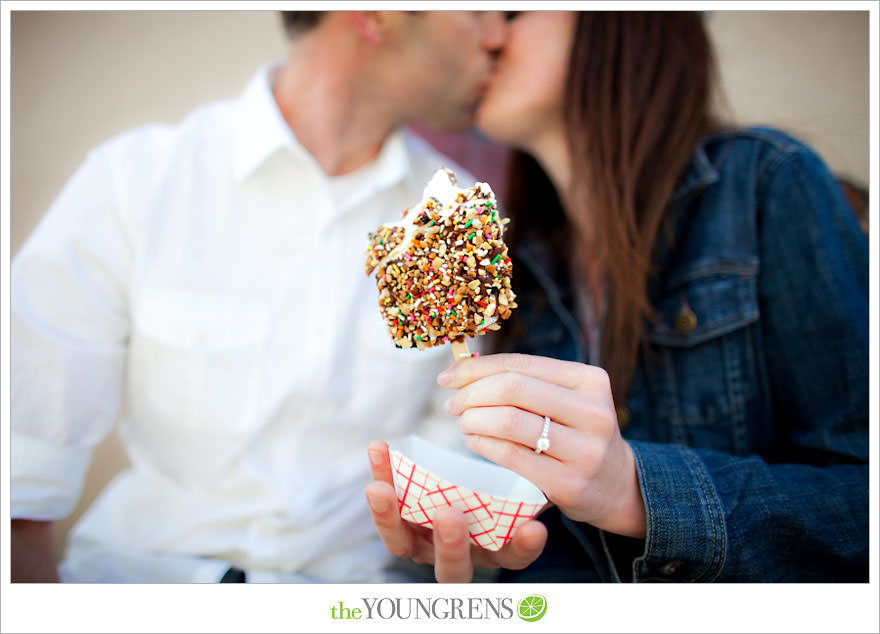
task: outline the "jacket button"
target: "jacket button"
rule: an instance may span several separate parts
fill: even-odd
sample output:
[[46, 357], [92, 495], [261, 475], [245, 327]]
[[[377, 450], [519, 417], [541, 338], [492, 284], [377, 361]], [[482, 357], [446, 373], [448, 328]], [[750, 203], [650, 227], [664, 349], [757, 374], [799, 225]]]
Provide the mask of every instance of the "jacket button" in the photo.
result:
[[616, 410], [618, 423], [620, 428], [624, 428], [627, 427], [631, 420], [631, 413], [628, 407], [624, 406], [620, 406], [615, 408]]
[[694, 331], [697, 325], [697, 317], [688, 305], [683, 305], [675, 318], [675, 328], [677, 333], [681, 335], [687, 335]]
[[665, 576], [672, 576], [679, 569], [682, 564], [682, 561], [677, 560], [671, 561], [664, 564], [660, 568], [660, 573]]

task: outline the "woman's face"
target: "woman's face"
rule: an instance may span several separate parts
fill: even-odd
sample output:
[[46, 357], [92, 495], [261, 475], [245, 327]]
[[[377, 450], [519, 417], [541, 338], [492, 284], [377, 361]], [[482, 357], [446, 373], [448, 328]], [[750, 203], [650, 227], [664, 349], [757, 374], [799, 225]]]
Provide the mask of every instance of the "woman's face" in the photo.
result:
[[562, 106], [566, 76], [575, 25], [575, 13], [562, 11], [527, 11], [509, 15], [509, 30], [507, 42], [500, 54], [496, 70], [490, 81], [488, 90], [477, 113], [476, 125], [482, 132], [495, 141], [530, 150], [546, 136], [560, 133], [563, 129]]

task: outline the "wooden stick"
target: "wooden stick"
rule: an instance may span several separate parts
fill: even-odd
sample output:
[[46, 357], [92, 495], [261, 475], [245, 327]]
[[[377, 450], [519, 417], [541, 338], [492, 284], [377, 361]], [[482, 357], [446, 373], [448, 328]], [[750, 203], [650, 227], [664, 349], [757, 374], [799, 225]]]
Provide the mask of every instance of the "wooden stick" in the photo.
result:
[[460, 340], [454, 341], [452, 343], [452, 350], [454, 357], [456, 361], [463, 358], [467, 358], [471, 356], [471, 354], [468, 348], [467, 341], [464, 337]]

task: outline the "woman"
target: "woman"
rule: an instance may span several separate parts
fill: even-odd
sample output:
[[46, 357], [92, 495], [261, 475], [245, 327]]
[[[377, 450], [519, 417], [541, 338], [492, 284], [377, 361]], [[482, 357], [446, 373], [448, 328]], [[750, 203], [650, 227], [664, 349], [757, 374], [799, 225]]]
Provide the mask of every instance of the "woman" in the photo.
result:
[[[539, 517], [550, 533], [540, 558], [519, 573], [503, 572], [503, 579], [519, 581], [867, 581], [868, 471], [867, 243], [836, 182], [820, 159], [805, 145], [771, 128], [724, 129], [708, 114], [713, 79], [711, 51], [699, 13], [522, 13], [512, 17], [508, 42], [478, 116], [478, 125], [490, 138], [516, 147], [507, 199], [519, 308], [504, 328], [500, 348], [528, 354], [498, 354], [459, 361], [437, 379], [455, 391], [449, 403], [471, 450], [524, 476], [541, 488], [554, 506]], [[430, 562], [437, 555], [439, 580], [465, 580], [472, 561], [445, 547], [447, 534], [462, 538], [460, 518], [445, 514], [436, 540], [376, 511], [375, 522], [391, 551]], [[530, 563], [543, 544], [544, 528], [531, 523], [508, 552], [492, 555], [473, 550], [473, 563], [518, 568]], [[375, 478], [387, 481], [382, 445], [372, 445]], [[367, 489], [371, 503], [391, 495], [384, 481]], [[549, 416], [546, 452], [534, 450]]]

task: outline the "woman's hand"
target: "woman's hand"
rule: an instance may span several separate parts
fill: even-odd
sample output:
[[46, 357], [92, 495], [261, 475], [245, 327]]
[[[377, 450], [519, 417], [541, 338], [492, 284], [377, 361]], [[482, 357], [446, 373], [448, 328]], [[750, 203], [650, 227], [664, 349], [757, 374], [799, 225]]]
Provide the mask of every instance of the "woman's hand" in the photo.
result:
[[499, 551], [493, 552], [475, 546], [469, 541], [466, 520], [460, 511], [446, 507], [438, 509], [433, 521], [434, 530], [415, 525], [402, 519], [399, 513], [397, 496], [393, 484], [390, 460], [387, 445], [381, 442], [372, 442], [368, 449], [373, 481], [367, 485], [365, 492], [375, 525], [387, 549], [394, 555], [422, 563], [434, 564], [437, 582], [468, 582], [472, 580], [474, 567], [521, 569], [533, 562], [543, 550], [548, 532], [542, 523], [532, 520], [518, 527], [510, 542]]
[[[471, 450], [500, 465], [516, 472], [536, 485], [569, 517], [611, 532], [637, 538], [645, 538], [646, 521], [632, 449], [620, 434], [608, 374], [599, 367], [535, 356], [515, 354], [498, 354], [459, 360], [437, 378], [440, 385], [457, 390], [446, 406], [449, 412], [460, 416], [459, 425]], [[550, 418], [548, 450], [539, 454], [533, 451], [544, 427], [544, 415]]]

